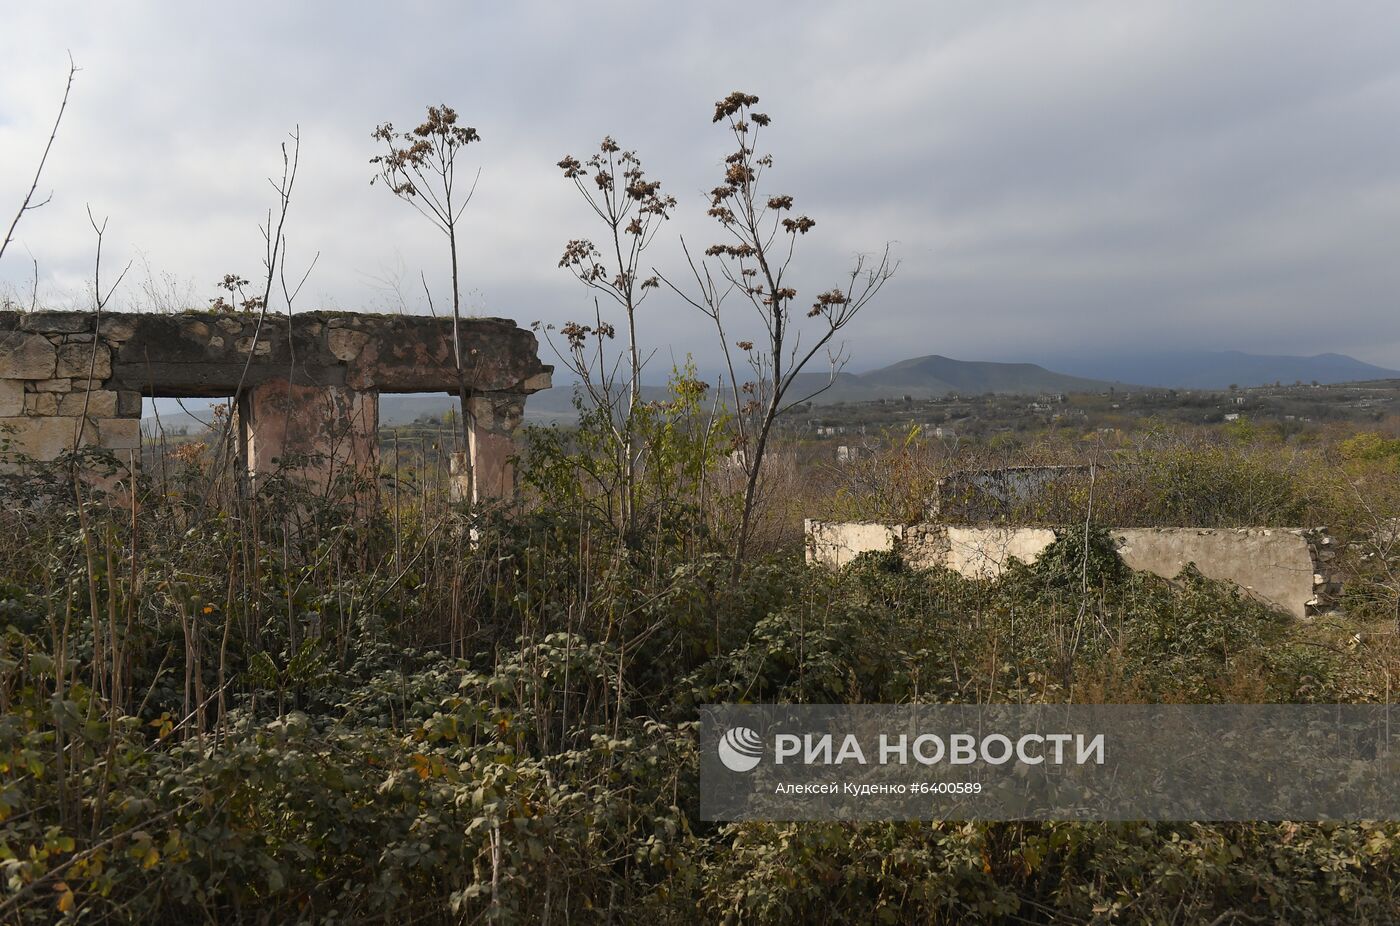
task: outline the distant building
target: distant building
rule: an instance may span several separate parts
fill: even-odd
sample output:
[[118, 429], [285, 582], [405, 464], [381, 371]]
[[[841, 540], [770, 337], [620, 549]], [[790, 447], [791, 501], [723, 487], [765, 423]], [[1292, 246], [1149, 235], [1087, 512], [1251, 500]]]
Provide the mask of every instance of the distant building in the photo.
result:
[[1046, 466], [1018, 466], [953, 472], [937, 481], [933, 495], [926, 502], [926, 515], [929, 519], [969, 523], [1000, 520], [1011, 515], [1019, 505], [1032, 501], [1054, 487], [1088, 480], [1092, 469], [1086, 465], [1050, 465]]

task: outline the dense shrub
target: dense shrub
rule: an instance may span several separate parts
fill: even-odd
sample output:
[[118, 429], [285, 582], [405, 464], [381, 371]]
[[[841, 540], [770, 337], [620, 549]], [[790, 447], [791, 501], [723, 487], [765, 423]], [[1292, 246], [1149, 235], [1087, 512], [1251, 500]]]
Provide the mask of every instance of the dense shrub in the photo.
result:
[[[423, 467], [409, 484], [378, 487], [385, 504], [367, 517], [275, 482], [249, 498], [221, 492], [197, 466], [145, 491], [139, 508], [75, 507], [55, 472], [47, 506], [0, 515], [0, 922], [225, 922], [728, 921], [743, 922], [1388, 922], [1397, 918], [1397, 825], [932, 823], [715, 825], [698, 819], [695, 707], [711, 701], [872, 702], [1384, 701], [1397, 665], [1394, 640], [1342, 616], [1303, 625], [1191, 570], [1172, 581], [1125, 570], [1102, 531], [1067, 528], [1039, 560], [988, 583], [871, 554], [836, 574], [806, 566], [792, 549], [752, 562], [737, 576], [711, 538], [723, 519], [686, 506], [649, 505], [659, 531], [620, 539], [606, 508], [553, 485], [557, 505], [468, 516]], [[1231, 477], [1263, 486], [1255, 497], [1280, 510], [1311, 494], [1248, 474]], [[1168, 460], [1165, 471], [1197, 473], [1183, 497], [1203, 498], [1211, 479]]]

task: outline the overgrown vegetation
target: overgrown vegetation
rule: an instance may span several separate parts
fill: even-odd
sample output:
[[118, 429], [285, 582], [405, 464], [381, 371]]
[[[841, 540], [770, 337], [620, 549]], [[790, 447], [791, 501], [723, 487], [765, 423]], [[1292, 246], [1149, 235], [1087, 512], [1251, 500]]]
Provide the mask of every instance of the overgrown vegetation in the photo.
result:
[[[793, 546], [773, 545], [732, 581], [724, 531], [733, 529], [739, 485], [698, 498], [694, 481], [717, 470], [689, 380], [679, 378], [675, 403], [650, 408], [641, 506], [645, 543], [622, 543], [598, 484], [585, 475], [598, 446], [589, 430], [537, 434], [528, 462], [529, 501], [521, 510], [474, 518], [448, 501], [442, 468], [422, 464], [377, 487], [385, 504], [366, 520], [350, 516], [353, 484], [322, 498], [275, 479], [247, 497], [188, 445], [141, 478], [134, 506], [74, 506], [64, 464], [11, 481], [12, 496], [51, 500], [1, 514], [0, 835], [6, 921], [278, 922], [489, 921], [1015, 922], [1262, 920], [1389, 922], [1396, 912], [1397, 824], [705, 824], [696, 814], [695, 705], [707, 702], [1384, 701], [1397, 653], [1389, 634], [1349, 643], [1366, 616], [1299, 624], [1192, 572], [1173, 582], [1124, 570], [1102, 538], [1071, 527], [1041, 560], [990, 583], [910, 570], [891, 557], [869, 556], [836, 575], [805, 567]], [[1162, 466], [1252, 480], [1251, 468], [1186, 448]], [[1350, 462], [1350, 482], [1370, 485], [1394, 478], [1389, 458]], [[1203, 505], [1218, 481], [1183, 480], [1182, 504]], [[1316, 489], [1309, 472], [1274, 471], [1299, 496]]]

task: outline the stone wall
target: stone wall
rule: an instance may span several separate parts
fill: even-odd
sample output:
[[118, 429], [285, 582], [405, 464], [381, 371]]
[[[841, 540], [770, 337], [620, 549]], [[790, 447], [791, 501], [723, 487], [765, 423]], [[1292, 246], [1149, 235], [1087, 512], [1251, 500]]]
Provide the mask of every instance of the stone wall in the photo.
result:
[[[1330, 568], [1332, 540], [1323, 529], [1260, 528], [1228, 529], [1162, 528], [1119, 528], [1110, 531], [1127, 566], [1173, 579], [1191, 562], [1205, 576], [1235, 584], [1297, 619], [1326, 610], [1338, 589]], [[995, 578], [1015, 560], [1034, 562], [1056, 537], [1051, 529], [1030, 527], [962, 526], [934, 524], [896, 525], [867, 522], [829, 522], [809, 519], [806, 523], [807, 561], [833, 568], [846, 565], [862, 552], [896, 550], [915, 568], [945, 567], [970, 578]]]
[[15, 313], [0, 313], [0, 458], [24, 456], [44, 460], [54, 459], [66, 451], [95, 446], [116, 452], [140, 449], [141, 392], [112, 383], [113, 342], [105, 335], [114, 329], [110, 323], [95, 332], [91, 317], [71, 313], [22, 316], [29, 323], [21, 327]]
[[[119, 451], [139, 449], [142, 397], [232, 397], [240, 432], [239, 446], [252, 473], [271, 473], [295, 458], [297, 474], [324, 485], [347, 468], [372, 472], [376, 465], [379, 393], [458, 392], [451, 319], [341, 312], [316, 312], [260, 317], [255, 313], [105, 314], [78, 312], [0, 312], [0, 466], [14, 467], [26, 459], [51, 460], [76, 447], [94, 446]], [[536, 336], [505, 319], [474, 318], [461, 321], [464, 373], [472, 415], [467, 442], [475, 461], [475, 498], [508, 496], [513, 488], [511, 436], [519, 424], [527, 395], [550, 387], [551, 368], [539, 362]]]

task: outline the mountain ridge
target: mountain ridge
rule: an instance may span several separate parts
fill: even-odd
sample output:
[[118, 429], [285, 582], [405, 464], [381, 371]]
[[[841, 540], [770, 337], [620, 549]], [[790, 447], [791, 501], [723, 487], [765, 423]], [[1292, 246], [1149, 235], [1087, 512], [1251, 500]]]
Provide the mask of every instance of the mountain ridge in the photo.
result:
[[1296, 382], [1328, 384], [1400, 378], [1400, 371], [1371, 364], [1343, 354], [1332, 352], [1310, 355], [1281, 355], [1253, 354], [1242, 351], [1175, 350], [1144, 353], [1102, 352], [1091, 355], [1068, 355], [1054, 359], [1055, 365], [1081, 376], [1112, 379], [1129, 377], [1150, 387], [1186, 389], [1224, 389], [1233, 384], [1246, 388], [1276, 383], [1291, 384]]
[[[799, 374], [788, 397], [797, 403], [811, 396], [815, 405], [903, 398], [931, 399], [951, 395], [1007, 394], [1028, 395], [1055, 393], [1127, 391], [1151, 388], [1222, 390], [1234, 385], [1246, 387], [1302, 381], [1327, 384], [1382, 379], [1400, 379], [1400, 371], [1379, 367], [1342, 354], [1328, 353], [1310, 356], [1255, 355], [1237, 351], [1177, 351], [1143, 355], [1107, 354], [1051, 361], [1076, 372], [1060, 372], [1035, 363], [959, 360], [935, 353], [906, 359], [862, 373], [839, 372], [834, 379], [827, 373]], [[408, 424], [418, 418], [442, 414], [456, 405], [455, 397], [440, 395], [382, 395], [379, 418], [384, 425]], [[560, 383], [551, 389], [528, 398], [526, 416], [535, 423], [570, 422], [576, 418], [571, 383]], [[664, 400], [669, 394], [664, 386], [644, 385], [643, 398], [648, 401]], [[184, 415], [173, 415], [165, 423], [198, 427], [198, 423]]]

